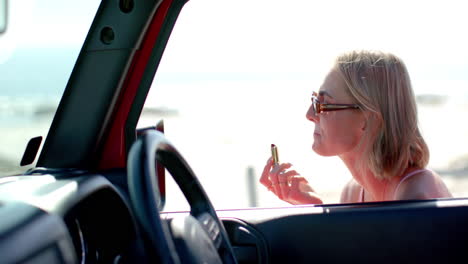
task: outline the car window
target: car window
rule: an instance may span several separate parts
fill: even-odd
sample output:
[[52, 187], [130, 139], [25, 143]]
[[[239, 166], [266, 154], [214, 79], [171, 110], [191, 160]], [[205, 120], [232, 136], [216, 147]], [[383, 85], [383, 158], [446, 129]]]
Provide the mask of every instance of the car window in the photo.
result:
[[[188, 2], [182, 11], [171, 36], [149, 94], [138, 127], [152, 125], [164, 118], [166, 135], [187, 160], [199, 178], [217, 209], [263, 206], [287, 206], [257, 182], [269, 155], [271, 142], [278, 145], [280, 160], [293, 163], [295, 167], [312, 185], [327, 203], [338, 203], [341, 190], [351, 176], [340, 160], [335, 157], [328, 158], [319, 156], [310, 149], [313, 139], [313, 124], [305, 118], [312, 91], [317, 91], [336, 55], [342, 52], [357, 49], [383, 50], [396, 54], [406, 62], [417, 98], [420, 127], [431, 151], [429, 167], [441, 175], [455, 197], [466, 196], [468, 128], [463, 121], [467, 113], [468, 85], [468, 39], [464, 33], [468, 20], [464, 14], [463, 1], [294, 1], [199, 0]], [[184, 209], [183, 197], [174, 194], [176, 187], [169, 181], [166, 211]]]
[[0, 36], [0, 146], [0, 175], [8, 175], [25, 172], [30, 166], [20, 167], [20, 162], [29, 140], [34, 137], [42, 136], [44, 141], [52, 121], [55, 112], [85, 38], [100, 2], [99, 0], [88, 0], [75, 2], [56, 0], [41, 1], [37, 0], [24, 0], [22, 1], [8, 1], [7, 29]]

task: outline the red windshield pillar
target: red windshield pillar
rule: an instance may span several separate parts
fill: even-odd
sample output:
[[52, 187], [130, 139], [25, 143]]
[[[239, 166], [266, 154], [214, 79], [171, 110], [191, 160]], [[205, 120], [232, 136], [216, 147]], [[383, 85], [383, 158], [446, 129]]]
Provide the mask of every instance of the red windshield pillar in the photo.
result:
[[105, 140], [98, 165], [98, 169], [125, 168], [127, 156], [126, 149], [125, 125], [132, 105], [144, 74], [153, 49], [160, 33], [169, 9], [173, 0], [168, 0], [162, 2], [156, 11], [142, 41], [141, 46], [135, 53], [124, 81], [123, 86], [115, 107], [114, 113], [109, 125], [109, 129]]

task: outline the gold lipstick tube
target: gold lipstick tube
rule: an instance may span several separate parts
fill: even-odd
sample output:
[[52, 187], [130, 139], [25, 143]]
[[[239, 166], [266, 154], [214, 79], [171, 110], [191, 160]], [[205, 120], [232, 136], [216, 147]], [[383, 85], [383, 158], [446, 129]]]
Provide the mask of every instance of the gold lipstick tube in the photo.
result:
[[275, 144], [271, 144], [271, 153], [273, 161], [273, 164], [276, 165], [279, 163], [278, 150], [276, 145]]

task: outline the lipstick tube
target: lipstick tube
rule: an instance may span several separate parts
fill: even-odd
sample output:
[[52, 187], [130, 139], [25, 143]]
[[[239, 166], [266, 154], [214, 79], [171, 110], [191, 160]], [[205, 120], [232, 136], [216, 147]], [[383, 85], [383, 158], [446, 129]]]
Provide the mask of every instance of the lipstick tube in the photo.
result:
[[278, 150], [276, 145], [275, 144], [271, 144], [271, 153], [274, 165], [277, 165], [279, 163]]

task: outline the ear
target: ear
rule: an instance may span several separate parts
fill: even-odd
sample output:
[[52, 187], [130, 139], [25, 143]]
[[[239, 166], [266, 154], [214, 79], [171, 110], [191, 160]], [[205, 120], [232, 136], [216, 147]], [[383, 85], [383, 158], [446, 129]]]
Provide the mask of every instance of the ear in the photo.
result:
[[381, 123], [381, 119], [378, 114], [375, 113], [370, 111], [363, 111], [362, 113], [362, 117], [360, 127], [362, 130], [363, 131], [370, 129], [374, 130], [374, 133], [376, 129], [377, 130]]
[[370, 112], [368, 111], [363, 111], [361, 120], [360, 125], [361, 130], [364, 131], [369, 128], [369, 121], [370, 121], [372, 117]]
[[368, 120], [366, 117], [361, 123], [361, 130], [364, 131], [365, 131], [368, 125], [367, 122], [368, 124]]

